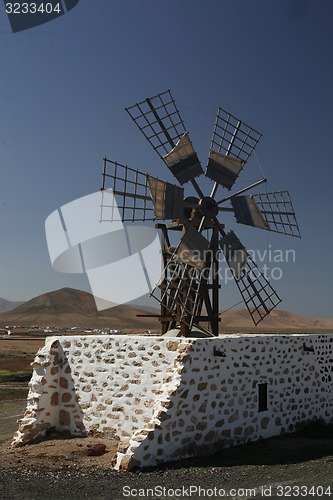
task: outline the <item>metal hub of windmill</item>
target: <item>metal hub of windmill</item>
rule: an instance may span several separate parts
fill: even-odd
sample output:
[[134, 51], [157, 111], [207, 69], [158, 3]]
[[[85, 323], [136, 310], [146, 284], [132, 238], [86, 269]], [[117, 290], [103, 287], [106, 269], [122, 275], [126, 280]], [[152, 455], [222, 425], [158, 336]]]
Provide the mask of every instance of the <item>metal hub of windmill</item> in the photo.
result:
[[[223, 109], [218, 108], [206, 170], [204, 172], [172, 95], [169, 90], [125, 109], [181, 186], [169, 183], [106, 158], [104, 163], [102, 193], [111, 192], [114, 202], [110, 204], [102, 200], [102, 220], [114, 220], [116, 212], [120, 220], [133, 222], [150, 220], [161, 221], [156, 224], [162, 235], [163, 273], [151, 294], [161, 305], [160, 320], [163, 334], [177, 327], [184, 336], [189, 336], [194, 329], [199, 330], [210, 336], [217, 336], [219, 332], [219, 293], [221, 286], [219, 282], [219, 255], [222, 251], [255, 326], [282, 301], [232, 230], [227, 232], [218, 217], [221, 212], [233, 212], [238, 223], [296, 237], [301, 237], [288, 191], [267, 192], [250, 195], [242, 194], [267, 181], [262, 179], [247, 187], [218, 200], [216, 196], [219, 187], [231, 189], [261, 138], [261, 134]], [[197, 180], [202, 174], [213, 182], [209, 196], [205, 196]], [[184, 184], [192, 184], [197, 196], [184, 197]], [[177, 245], [171, 245], [171, 234], [178, 237]]]

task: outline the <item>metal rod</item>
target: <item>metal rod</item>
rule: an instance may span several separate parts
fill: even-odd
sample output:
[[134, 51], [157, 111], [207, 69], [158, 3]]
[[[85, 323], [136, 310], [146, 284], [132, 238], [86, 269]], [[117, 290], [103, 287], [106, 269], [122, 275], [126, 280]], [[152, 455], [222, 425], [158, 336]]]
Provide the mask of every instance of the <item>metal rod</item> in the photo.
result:
[[234, 143], [236, 137], [240, 127], [241, 123], [239, 120], [234, 130], [233, 135], [230, 142], [228, 146], [228, 148], [226, 152], [226, 155], [229, 155]]
[[262, 179], [252, 184], [247, 187], [240, 190], [217, 202], [217, 204], [220, 204], [231, 199], [232, 198], [244, 192], [265, 182], [267, 182], [267, 179], [265, 178]]
[[204, 227], [204, 223], [205, 223], [206, 216], [203, 216], [201, 220], [198, 228], [198, 232], [201, 233]]
[[168, 141], [172, 148], [176, 147], [175, 146], [175, 144], [170, 135], [159, 116], [156, 111], [149, 98], [147, 98], [146, 101], [151, 110], [157, 121], [164, 133]]
[[192, 184], [198, 195], [202, 198], [204, 198], [204, 194], [194, 178], [191, 181]]
[[127, 193], [122, 191], [114, 190], [113, 189], [113, 194], [119, 195], [121, 196], [128, 197], [136, 199], [147, 200], [147, 201], [151, 199], [149, 196], [139, 195], [141, 194]]
[[[246, 278], [250, 286], [254, 292], [255, 296], [257, 297], [265, 311], [268, 315], [270, 312], [270, 311], [266, 305], [265, 302], [265, 300], [261, 297], [260, 292], [262, 290], [258, 290], [256, 287], [254, 282], [251, 278], [249, 273], [247, 273], [246, 276]], [[258, 308], [256, 306], [256, 310], [259, 312]]]
[[[276, 211], [264, 210], [260, 209], [260, 211], [262, 214], [275, 215], [288, 215], [293, 216], [294, 214], [294, 212], [290, 212]], [[279, 222], [282, 223], [284, 222]], [[292, 223], [287, 223], [290, 224]]]
[[102, 191], [103, 190], [105, 189], [105, 179], [106, 175], [107, 161], [106, 157], [104, 157], [103, 160], [104, 164], [103, 173]]
[[216, 182], [215, 182], [210, 195], [211, 198], [214, 198], [215, 195], [218, 187], [218, 183]]

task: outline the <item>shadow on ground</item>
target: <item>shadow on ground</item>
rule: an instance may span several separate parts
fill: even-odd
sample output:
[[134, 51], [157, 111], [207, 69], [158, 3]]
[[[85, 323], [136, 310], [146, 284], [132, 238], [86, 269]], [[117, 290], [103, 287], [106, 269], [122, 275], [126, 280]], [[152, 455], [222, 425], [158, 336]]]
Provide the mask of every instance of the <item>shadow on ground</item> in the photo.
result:
[[[333, 457], [333, 424], [329, 425], [325, 425], [322, 421], [317, 421], [310, 424], [299, 431], [288, 435], [275, 437], [231, 448], [225, 448], [218, 451], [211, 455], [204, 457], [192, 458], [167, 464], [166, 467], [169, 469], [200, 467], [212, 467], [216, 468], [243, 465], [284, 465], [301, 463], [326, 457]], [[166, 468], [163, 466], [158, 469]]]

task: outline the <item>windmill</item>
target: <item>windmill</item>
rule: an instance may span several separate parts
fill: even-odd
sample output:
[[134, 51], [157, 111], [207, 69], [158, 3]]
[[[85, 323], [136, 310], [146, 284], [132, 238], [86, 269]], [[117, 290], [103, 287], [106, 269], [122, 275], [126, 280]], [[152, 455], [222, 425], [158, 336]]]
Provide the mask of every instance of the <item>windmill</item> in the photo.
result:
[[[101, 215], [101, 220], [114, 220], [117, 216], [122, 221], [158, 221], [156, 227], [161, 231], [163, 268], [161, 278], [150, 294], [160, 303], [161, 311], [160, 318], [163, 334], [177, 326], [186, 337], [195, 326], [207, 335], [216, 336], [219, 331], [219, 292], [221, 287], [219, 272], [221, 251], [229, 266], [245, 305], [255, 326], [282, 301], [233, 231], [227, 231], [219, 216], [224, 212], [233, 212], [237, 223], [297, 237], [301, 237], [288, 191], [269, 192], [251, 195], [245, 193], [266, 181], [262, 179], [219, 200], [216, 195], [219, 186], [230, 191], [261, 138], [261, 134], [223, 109], [218, 108], [206, 170], [204, 172], [172, 95], [168, 90], [125, 109], [176, 180], [177, 184], [167, 182], [104, 157]], [[206, 196], [200, 187], [198, 178], [203, 175], [212, 183], [210, 194]], [[185, 185], [191, 185], [196, 196], [185, 196]], [[171, 245], [171, 235], [177, 239], [177, 245]], [[104, 195], [112, 192], [112, 202]], [[207, 323], [209, 328], [204, 328], [202, 323]]]

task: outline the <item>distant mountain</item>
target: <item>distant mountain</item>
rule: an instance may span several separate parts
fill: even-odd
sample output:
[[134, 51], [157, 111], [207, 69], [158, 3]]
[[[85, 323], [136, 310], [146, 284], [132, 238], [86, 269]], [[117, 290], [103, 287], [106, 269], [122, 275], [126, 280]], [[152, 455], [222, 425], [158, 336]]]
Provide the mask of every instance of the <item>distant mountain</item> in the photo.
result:
[[1, 298], [0, 299], [0, 312], [13, 310], [14, 309], [22, 304], [24, 304], [24, 301], [11, 301]]
[[[157, 318], [146, 316], [150, 314], [159, 314], [159, 310], [148, 306], [137, 306], [121, 305], [101, 311], [97, 311], [94, 299], [90, 293], [69, 288], [64, 288], [59, 290], [46, 293], [36, 297], [12, 310], [0, 313], [0, 326], [10, 325], [31, 326], [54, 326], [90, 328], [105, 327], [113, 329], [136, 329], [160, 331], [160, 323]], [[333, 331], [333, 319], [327, 318], [310, 318], [275, 309], [255, 328], [247, 311], [244, 307], [243, 309], [220, 311], [221, 322], [220, 331], [225, 333], [239, 331], [246, 333], [251, 332], [262, 333], [272, 331], [290, 332], [305, 331]], [[145, 315], [143, 318], [137, 315]]]
[[[135, 304], [131, 304], [131, 307], [134, 307], [139, 309], [148, 314], [160, 314], [160, 309], [159, 307], [154, 307], [145, 305]], [[158, 302], [156, 302], [157, 306], [158, 306]]]
[[93, 296], [89, 293], [82, 291], [69, 288], [62, 289], [50, 292], [40, 295], [24, 303], [10, 311], [0, 313], [0, 326], [6, 324], [25, 326], [30, 326], [34, 325], [43, 326], [63, 326], [71, 327], [76, 326], [84, 328], [101, 327], [108, 327], [113, 329], [128, 328], [159, 329], [159, 323], [157, 319], [153, 318], [137, 317], [137, 314], [147, 314], [147, 312], [138, 308], [125, 305], [121, 305], [101, 311], [97, 310]]

